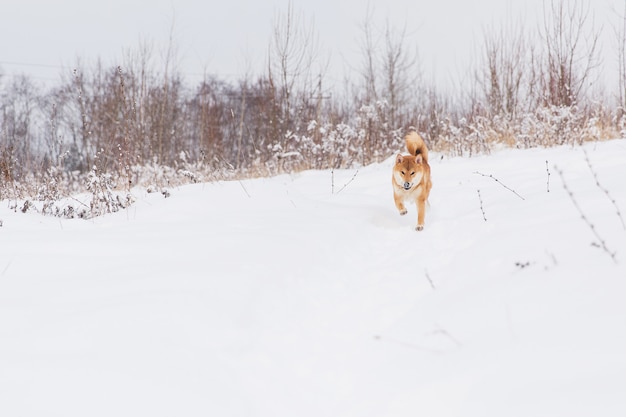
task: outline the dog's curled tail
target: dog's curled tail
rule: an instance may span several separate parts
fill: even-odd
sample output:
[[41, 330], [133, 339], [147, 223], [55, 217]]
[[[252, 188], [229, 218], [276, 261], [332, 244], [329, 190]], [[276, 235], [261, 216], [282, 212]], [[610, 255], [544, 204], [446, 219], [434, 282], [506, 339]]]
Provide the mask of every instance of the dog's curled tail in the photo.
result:
[[409, 153], [414, 156], [421, 155], [422, 158], [427, 164], [428, 160], [428, 150], [423, 138], [419, 135], [414, 127], [410, 127], [406, 136], [405, 135], [406, 146]]

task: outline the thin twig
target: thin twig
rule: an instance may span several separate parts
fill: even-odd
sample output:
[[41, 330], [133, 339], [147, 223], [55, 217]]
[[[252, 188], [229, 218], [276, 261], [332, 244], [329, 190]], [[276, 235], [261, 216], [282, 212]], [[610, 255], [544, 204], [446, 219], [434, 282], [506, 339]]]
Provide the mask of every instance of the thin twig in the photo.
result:
[[551, 174], [549, 170], [548, 164], [548, 160], [544, 161], [546, 162], [547, 180], [547, 191], [549, 194], [550, 190], [550, 176]]
[[523, 197], [514, 190], [504, 184], [491, 174], [488, 175], [475, 171], [474, 174], [480, 175], [484, 177], [487, 177], [492, 179], [498, 183], [503, 187], [510, 191], [520, 198], [520, 199], [525, 200], [525, 198]]
[[88, 209], [90, 209], [90, 207], [88, 205], [81, 201], [73, 197], [71, 197], [69, 198], [75, 201], [83, 206]]
[[374, 338], [375, 340], [397, 345], [410, 349], [415, 350], [436, 354], [442, 354], [446, 352], [440, 349], [435, 349], [419, 345], [412, 343], [394, 339], [386, 337], [383, 337], [379, 335], [375, 335]]
[[480, 191], [481, 190], [477, 189], [478, 197], [479, 197], [480, 207], [483, 217], [484, 221], [486, 222], [487, 220], [483, 206], [483, 202], [481, 196]]
[[437, 324], [436, 323], [437, 330], [433, 331], [432, 334], [440, 334], [446, 337], [453, 342], [456, 346], [460, 348], [463, 347], [463, 344], [449, 333], [449, 332]]
[[616, 209], [616, 213], [619, 218], [621, 223], [624, 230], [626, 230], [626, 225], [622, 216], [620, 209], [615, 200], [609, 193], [608, 189], [604, 188], [600, 183], [596, 173], [593, 168], [587, 153], [585, 149], [584, 152], [586, 161], [593, 176], [597, 187], [604, 192], [607, 197], [611, 202]]
[[350, 180], [345, 184], [344, 185], [337, 193], [338, 194], [346, 188], [356, 177], [359, 171], [357, 169], [356, 171]]
[[425, 275], [433, 290], [437, 289], [436, 288], [433, 281], [430, 276], [427, 269], [426, 271], [425, 269]]
[[596, 245], [603, 249], [611, 258], [617, 264], [616, 253], [609, 250], [604, 239], [601, 237], [595, 227], [584, 213], [575, 198], [572, 191], [568, 187], [566, 182], [562, 170], [561, 172], [555, 164], [554, 168], [559, 175], [562, 181], [563, 186], [580, 215], [583, 220], [589, 227], [596, 238], [600, 243]]
[[296, 208], [297, 208], [296, 204], [294, 202], [291, 198], [289, 194], [289, 192], [290, 191], [286, 190], [286, 193], [289, 200], [295, 209]]
[[249, 198], [251, 198], [251, 196], [248, 192], [245, 186], [241, 180], [238, 181], [240, 185], [244, 191], [245, 193], [248, 197]]
[[10, 260], [5, 267], [0, 275], [0, 276], [4, 276], [7, 271], [11, 265], [12, 261], [13, 260]]

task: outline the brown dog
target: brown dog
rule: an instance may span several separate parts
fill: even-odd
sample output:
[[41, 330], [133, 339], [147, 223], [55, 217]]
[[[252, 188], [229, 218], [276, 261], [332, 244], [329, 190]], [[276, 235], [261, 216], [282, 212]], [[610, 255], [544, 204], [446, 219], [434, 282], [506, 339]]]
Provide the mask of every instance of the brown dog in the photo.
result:
[[397, 154], [396, 162], [393, 168], [392, 179], [395, 205], [399, 211], [400, 215], [405, 215], [407, 212], [404, 202], [408, 200], [416, 203], [418, 213], [416, 230], [420, 231], [424, 229], [425, 207], [432, 185], [430, 174], [430, 167], [428, 163], [428, 150], [424, 141], [420, 135], [413, 128], [409, 128], [409, 133], [405, 136], [406, 146], [410, 155]]

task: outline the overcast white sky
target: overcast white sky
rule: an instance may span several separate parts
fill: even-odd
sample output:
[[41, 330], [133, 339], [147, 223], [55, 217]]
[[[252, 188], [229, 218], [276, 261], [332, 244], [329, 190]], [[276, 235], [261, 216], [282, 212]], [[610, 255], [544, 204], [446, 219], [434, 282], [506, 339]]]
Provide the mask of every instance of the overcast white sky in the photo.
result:
[[[259, 70], [264, 67], [275, 15], [287, 11], [288, 0], [109, 0], [105, 1], [73, 0], [17, 0], [4, 2], [0, 12], [0, 74], [26, 73], [42, 81], [57, 80], [61, 71], [71, 69], [79, 56], [86, 64], [100, 57], [106, 65], [119, 65], [125, 49], [136, 48], [141, 39], [153, 42], [158, 53], [167, 46], [171, 26], [178, 51], [179, 69], [189, 81], [196, 81], [204, 71], [229, 79], [236, 79], [247, 70]], [[486, 26], [519, 19], [535, 26], [541, 15], [544, 0], [370, 0], [377, 23], [382, 27], [386, 20], [399, 27], [408, 26], [412, 41], [417, 45], [424, 72], [438, 79], [457, 78], [460, 72], [465, 71]], [[330, 0], [300, 1], [292, 0], [294, 12], [313, 20], [322, 48], [331, 57], [327, 78], [338, 82], [351, 67], [357, 67], [361, 56], [359, 52], [360, 28], [366, 14], [367, 0]], [[592, 0], [591, 5], [598, 26], [604, 26], [605, 38], [604, 53], [613, 48], [613, 26], [618, 20], [615, 10], [623, 11], [624, 0]]]

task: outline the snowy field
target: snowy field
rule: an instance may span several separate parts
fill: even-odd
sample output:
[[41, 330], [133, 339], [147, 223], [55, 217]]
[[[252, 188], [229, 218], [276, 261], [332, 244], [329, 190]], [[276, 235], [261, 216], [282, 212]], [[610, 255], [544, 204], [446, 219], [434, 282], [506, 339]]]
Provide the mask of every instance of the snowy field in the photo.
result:
[[402, 218], [393, 205], [390, 175], [393, 159], [357, 170], [311, 172], [255, 180], [200, 184], [171, 189], [171, 198], [135, 190], [136, 203], [125, 211], [91, 220], [68, 220], [11, 210], [12, 202], [2, 201], [0, 214], [0, 415], [10, 417], [180, 416], [337, 417], [429, 416], [524, 417], [626, 416], [626, 139], [574, 147], [498, 151], [488, 156], [454, 159], [431, 153], [433, 188], [424, 232], [415, 232], [415, 206]]

